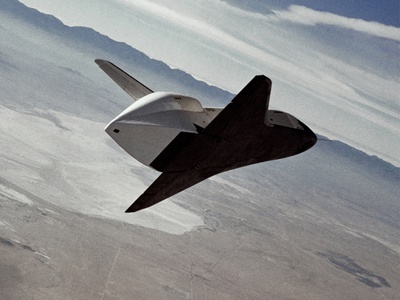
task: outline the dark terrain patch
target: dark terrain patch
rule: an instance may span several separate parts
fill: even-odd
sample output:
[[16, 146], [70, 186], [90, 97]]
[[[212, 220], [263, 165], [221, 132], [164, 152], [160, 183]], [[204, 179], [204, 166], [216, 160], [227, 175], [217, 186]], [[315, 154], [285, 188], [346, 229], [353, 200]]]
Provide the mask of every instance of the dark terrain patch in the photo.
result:
[[1, 237], [0, 238], [0, 243], [7, 246], [12, 247], [15, 245], [10, 241]]
[[[9, 247], [13, 247], [16, 245], [13, 242], [7, 239], [0, 237], [0, 244], [1, 244], [5, 245]], [[16, 244], [23, 249], [27, 250], [31, 252], [35, 252], [35, 250], [31, 247], [29, 245], [25, 245], [17, 243]]]
[[318, 252], [318, 256], [319, 255], [329, 260], [329, 262], [333, 264], [336, 268], [340, 269], [354, 276], [359, 281], [373, 288], [387, 287], [391, 287], [387, 280], [381, 276], [376, 275], [372, 272], [365, 269], [359, 265], [351, 258], [343, 254], [331, 251], [326, 252], [328, 253], [322, 253]]

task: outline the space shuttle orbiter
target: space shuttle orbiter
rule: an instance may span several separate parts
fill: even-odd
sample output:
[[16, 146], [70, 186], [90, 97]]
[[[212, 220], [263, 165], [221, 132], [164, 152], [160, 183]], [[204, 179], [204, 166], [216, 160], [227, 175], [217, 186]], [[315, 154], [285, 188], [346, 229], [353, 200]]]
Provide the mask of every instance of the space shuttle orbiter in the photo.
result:
[[292, 156], [310, 149], [317, 141], [316, 135], [303, 123], [288, 113], [268, 109], [271, 86], [271, 80], [263, 75], [256, 76], [243, 88], [225, 108], [204, 108], [199, 101], [191, 97], [170, 93], [153, 91], [108, 61], [98, 59], [94, 62], [136, 101], [108, 124], [105, 130], [125, 151], [142, 163], [162, 173], [148, 188], [125, 212], [134, 212], [149, 207], [216, 174], [251, 164]]

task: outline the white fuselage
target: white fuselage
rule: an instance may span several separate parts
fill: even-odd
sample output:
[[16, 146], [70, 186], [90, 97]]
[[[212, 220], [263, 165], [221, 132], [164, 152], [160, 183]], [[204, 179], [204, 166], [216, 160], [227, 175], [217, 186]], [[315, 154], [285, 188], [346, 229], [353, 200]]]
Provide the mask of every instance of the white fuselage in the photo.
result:
[[155, 92], [136, 101], [107, 125], [106, 131], [123, 149], [140, 162], [148, 166], [168, 145], [180, 132], [198, 133], [194, 124], [204, 129], [218, 114], [223, 108], [203, 108], [200, 102], [194, 98], [170, 93], [160, 92]]
[[[203, 108], [200, 102], [194, 98], [170, 93], [160, 92], [154, 92], [136, 101], [108, 124], [105, 130], [123, 149], [133, 157], [148, 167], [166, 147], [177, 137], [180, 132], [194, 133], [198, 134], [198, 128], [205, 128], [222, 110], [222, 108]], [[265, 123], [268, 127], [277, 125], [290, 128], [303, 129], [302, 126], [296, 118], [287, 113], [274, 110], [267, 110], [265, 117]]]

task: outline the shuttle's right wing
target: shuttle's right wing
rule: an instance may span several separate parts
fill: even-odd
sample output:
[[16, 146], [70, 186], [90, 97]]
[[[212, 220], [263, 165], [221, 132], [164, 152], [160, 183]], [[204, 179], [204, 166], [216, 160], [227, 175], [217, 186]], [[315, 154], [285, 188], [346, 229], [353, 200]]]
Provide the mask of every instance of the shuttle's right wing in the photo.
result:
[[112, 63], [106, 60], [96, 59], [95, 61], [104, 72], [124, 90], [132, 97], [137, 100], [153, 92], [153, 91], [129, 75]]
[[304, 124], [295, 118], [283, 112], [275, 112], [269, 115], [270, 119], [266, 121], [272, 81], [264, 76], [256, 76], [204, 129], [197, 125], [198, 133], [182, 132], [168, 145], [150, 165], [154, 168], [163, 172], [143, 194], [128, 208], [126, 212], [134, 212], [151, 206], [204, 180], [216, 174], [248, 165], [292, 156], [305, 151], [313, 146], [317, 140], [315, 134]]

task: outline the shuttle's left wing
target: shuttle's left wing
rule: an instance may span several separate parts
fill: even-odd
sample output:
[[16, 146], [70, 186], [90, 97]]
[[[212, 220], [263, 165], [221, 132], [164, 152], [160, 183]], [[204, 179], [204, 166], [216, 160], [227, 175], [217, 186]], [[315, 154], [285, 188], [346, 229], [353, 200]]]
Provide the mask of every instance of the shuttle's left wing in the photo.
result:
[[153, 91], [125, 72], [112, 63], [108, 61], [100, 59], [96, 59], [95, 61], [104, 72], [124, 90], [132, 97], [137, 100], [153, 92]]

